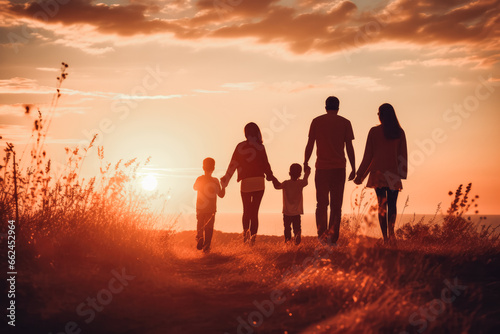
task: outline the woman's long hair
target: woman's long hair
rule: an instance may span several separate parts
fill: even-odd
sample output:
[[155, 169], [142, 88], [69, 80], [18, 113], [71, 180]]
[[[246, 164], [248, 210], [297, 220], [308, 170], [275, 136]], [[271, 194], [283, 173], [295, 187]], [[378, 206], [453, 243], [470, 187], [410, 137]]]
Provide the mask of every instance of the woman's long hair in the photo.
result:
[[400, 138], [402, 130], [398, 120], [394, 109], [392, 105], [388, 103], [383, 103], [379, 108], [379, 118], [381, 122], [384, 134], [385, 137], [390, 140], [392, 139], [396, 139]]
[[251, 140], [256, 142], [260, 144], [264, 144], [263, 143], [262, 135], [260, 129], [256, 123], [251, 122], [247, 124], [246, 125], [244, 129], [245, 136], [247, 140]]

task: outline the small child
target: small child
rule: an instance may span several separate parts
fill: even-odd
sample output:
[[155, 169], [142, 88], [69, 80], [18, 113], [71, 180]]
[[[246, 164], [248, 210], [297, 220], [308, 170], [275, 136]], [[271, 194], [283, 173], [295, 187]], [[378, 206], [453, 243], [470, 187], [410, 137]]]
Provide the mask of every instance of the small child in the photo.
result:
[[311, 168], [307, 166], [305, 169], [303, 179], [299, 179], [302, 172], [302, 168], [300, 164], [295, 163], [290, 166], [289, 174], [291, 178], [290, 180], [286, 180], [281, 183], [275, 178], [272, 180], [275, 189], [283, 189], [283, 210], [284, 230], [285, 242], [291, 241], [291, 226], [292, 224], [296, 245], [300, 244], [301, 240], [301, 214], [303, 214], [303, 195], [302, 190], [308, 183], [308, 178], [311, 172]]
[[215, 168], [215, 160], [211, 158], [207, 158], [203, 160], [203, 165], [204, 175], [198, 177], [193, 187], [197, 192], [196, 212], [197, 222], [197, 234], [196, 238], [198, 251], [202, 249], [205, 253], [209, 253], [213, 232], [215, 219], [217, 196], [223, 198], [225, 195], [225, 188], [221, 186], [217, 178], [212, 177], [212, 174]]

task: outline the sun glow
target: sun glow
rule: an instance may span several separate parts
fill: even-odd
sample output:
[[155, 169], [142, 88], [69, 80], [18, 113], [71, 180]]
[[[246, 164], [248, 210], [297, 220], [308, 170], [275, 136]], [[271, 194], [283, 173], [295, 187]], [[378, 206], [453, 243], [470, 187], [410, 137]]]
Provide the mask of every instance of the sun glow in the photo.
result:
[[142, 185], [143, 189], [150, 191], [151, 191], [155, 190], [158, 184], [158, 182], [155, 176], [151, 174], [147, 175], [142, 179]]

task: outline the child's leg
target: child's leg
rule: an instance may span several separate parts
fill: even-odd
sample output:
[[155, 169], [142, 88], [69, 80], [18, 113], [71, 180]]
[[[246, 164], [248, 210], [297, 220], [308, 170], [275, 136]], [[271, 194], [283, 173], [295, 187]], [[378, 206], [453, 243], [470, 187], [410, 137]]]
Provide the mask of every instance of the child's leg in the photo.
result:
[[197, 216], [197, 236], [196, 234], [197, 249], [202, 249], [204, 241], [203, 232], [204, 234], [204, 228], [206, 217], [205, 218], [206, 215], [201, 213], [197, 213], [196, 218]]
[[211, 241], [213, 233], [215, 218], [215, 212], [214, 214], [210, 216], [208, 221], [204, 229], [205, 233], [205, 237], [203, 249], [205, 250], [209, 250], [211, 245]]
[[285, 242], [290, 241], [291, 239], [291, 227], [292, 221], [290, 216], [284, 215], [283, 214], [284, 228], [284, 232]]
[[293, 228], [295, 239], [296, 244], [299, 244], [301, 241], [301, 216], [299, 215], [293, 217]]

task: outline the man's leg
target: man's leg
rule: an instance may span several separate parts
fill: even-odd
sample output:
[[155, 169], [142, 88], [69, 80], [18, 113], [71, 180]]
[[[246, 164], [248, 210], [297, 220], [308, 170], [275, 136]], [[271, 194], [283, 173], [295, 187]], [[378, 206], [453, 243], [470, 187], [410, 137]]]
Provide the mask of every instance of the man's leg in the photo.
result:
[[328, 170], [318, 170], [317, 168], [315, 175], [316, 199], [317, 199], [316, 214], [315, 212], [318, 237], [322, 237], [325, 232], [327, 228], [327, 211], [329, 203], [329, 175]]
[[331, 175], [330, 192], [330, 207], [331, 211], [330, 215], [329, 226], [330, 233], [332, 233], [331, 240], [332, 244], [336, 243], [339, 238], [339, 234], [340, 226], [342, 215], [342, 208], [344, 191], [346, 176], [346, 171], [344, 167], [340, 169], [334, 169], [330, 171]]

